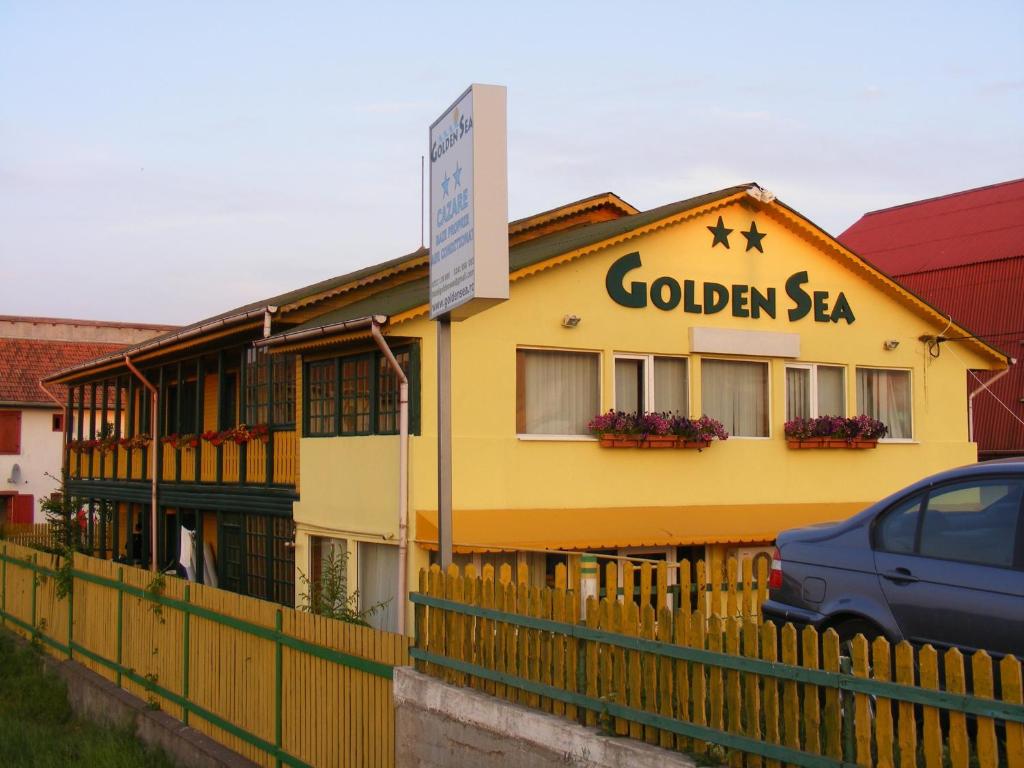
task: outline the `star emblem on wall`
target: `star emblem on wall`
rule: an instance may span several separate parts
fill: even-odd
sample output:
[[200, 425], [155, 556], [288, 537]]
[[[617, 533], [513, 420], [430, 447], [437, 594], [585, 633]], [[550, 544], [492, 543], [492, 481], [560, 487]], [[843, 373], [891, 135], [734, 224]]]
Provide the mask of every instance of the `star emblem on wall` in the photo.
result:
[[730, 248], [728, 237], [733, 230], [725, 227], [722, 216], [719, 216], [717, 223], [714, 227], [708, 225], [707, 229], [713, 234], [712, 248], [719, 244], [725, 245], [726, 250]]
[[462, 171], [461, 166], [457, 163], [456, 169], [453, 171], [452, 176], [454, 180], [456, 189], [461, 186], [461, 175]]
[[759, 252], [764, 253], [762, 241], [766, 234], [758, 232], [756, 226], [756, 222], [751, 222], [749, 231], [740, 231], [747, 241], [746, 252], [756, 248]]
[[450, 178], [447, 173], [444, 178], [441, 182], [441, 186], [443, 191], [443, 194], [446, 198], [449, 194], [449, 190]]

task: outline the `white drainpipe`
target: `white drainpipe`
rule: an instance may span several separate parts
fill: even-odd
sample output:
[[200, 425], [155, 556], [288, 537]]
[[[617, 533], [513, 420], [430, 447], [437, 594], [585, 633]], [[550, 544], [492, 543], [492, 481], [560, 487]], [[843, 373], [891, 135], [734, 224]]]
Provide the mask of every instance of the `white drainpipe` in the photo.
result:
[[399, 435], [400, 441], [398, 522], [399, 536], [398, 594], [397, 631], [401, 634], [405, 633], [406, 615], [408, 599], [408, 569], [407, 560], [408, 542], [409, 442], [408, 394], [408, 379], [380, 331], [378, 323], [375, 319], [370, 327], [375, 342], [399, 380]]

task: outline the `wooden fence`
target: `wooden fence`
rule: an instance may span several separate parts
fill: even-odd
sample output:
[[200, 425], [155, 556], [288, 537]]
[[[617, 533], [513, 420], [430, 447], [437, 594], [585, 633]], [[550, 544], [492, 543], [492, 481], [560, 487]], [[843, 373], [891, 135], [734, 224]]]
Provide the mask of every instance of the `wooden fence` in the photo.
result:
[[[410, 664], [407, 637], [316, 616], [171, 577], [157, 580], [147, 571], [75, 554], [71, 570], [60, 574], [58, 557], [10, 543], [0, 543], [0, 622], [39, 643], [55, 656], [71, 658], [262, 766], [389, 766], [394, 764], [394, 713], [391, 684], [393, 666]], [[70, 583], [71, 593], [63, 599], [57, 597], [60, 584]]]
[[19, 524], [9, 524], [0, 525], [0, 539], [8, 541], [13, 543], [38, 549], [52, 549], [56, 547], [56, 541], [53, 535], [52, 527], [47, 523]]
[[781, 629], [732, 612], [726, 617], [623, 599], [588, 599], [583, 622], [577, 621], [578, 597], [565, 587], [566, 571], [556, 574], [556, 588], [529, 587], [524, 577], [513, 583], [511, 569], [504, 565], [497, 579], [489, 565], [480, 578], [471, 567], [420, 573], [420, 594], [414, 595], [417, 640], [412, 655], [421, 671], [513, 701], [663, 747], [703, 755], [732, 767], [777, 768], [783, 763], [817, 768], [857, 765], [883, 768], [997, 766], [1024, 768], [1024, 717], [1020, 661], [1009, 656], [996, 663], [983, 651], [966, 658], [955, 649], [941, 656], [929, 646], [917, 651], [905, 642], [893, 647], [882, 637], [869, 644], [861, 635], [853, 641], [850, 656], [841, 656], [838, 636], [831, 629], [820, 635], [809, 627], [800, 633], [790, 624]]

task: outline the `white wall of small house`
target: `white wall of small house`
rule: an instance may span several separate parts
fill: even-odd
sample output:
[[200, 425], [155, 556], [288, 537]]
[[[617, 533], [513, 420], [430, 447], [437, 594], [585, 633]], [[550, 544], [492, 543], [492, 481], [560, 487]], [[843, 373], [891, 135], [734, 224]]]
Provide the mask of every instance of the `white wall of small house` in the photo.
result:
[[[57, 409], [0, 407], [0, 410], [20, 410], [22, 415], [21, 426], [21, 452], [17, 454], [0, 454], [0, 490], [33, 495], [33, 522], [45, 522], [39, 506], [39, 501], [58, 489], [62, 458], [63, 435], [61, 431], [53, 431], [53, 417], [61, 411]], [[16, 484], [10, 482], [15, 464], [20, 467], [20, 481]]]

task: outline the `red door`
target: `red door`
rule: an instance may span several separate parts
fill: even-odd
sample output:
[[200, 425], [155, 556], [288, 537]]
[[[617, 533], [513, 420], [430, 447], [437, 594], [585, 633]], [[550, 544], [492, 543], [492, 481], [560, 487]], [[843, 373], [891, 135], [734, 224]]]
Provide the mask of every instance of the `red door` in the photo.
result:
[[32, 524], [34, 515], [34, 496], [30, 494], [19, 494], [12, 498], [11, 516], [9, 522], [19, 524]]

